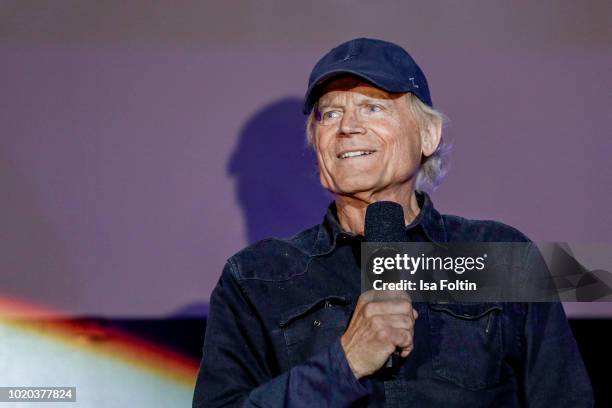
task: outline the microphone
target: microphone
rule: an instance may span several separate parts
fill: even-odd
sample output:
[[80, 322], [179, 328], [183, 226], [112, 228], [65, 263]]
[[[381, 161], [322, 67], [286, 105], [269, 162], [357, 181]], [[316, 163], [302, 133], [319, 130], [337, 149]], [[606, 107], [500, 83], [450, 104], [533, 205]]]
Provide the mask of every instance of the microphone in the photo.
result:
[[395, 202], [387, 201], [381, 201], [369, 204], [366, 210], [364, 233], [366, 242], [407, 242], [404, 214], [403, 209], [401, 205]]
[[[366, 212], [364, 230], [365, 242], [408, 242], [405, 227], [405, 222], [403, 209], [401, 205], [395, 202], [387, 201], [381, 201], [370, 204], [367, 208]], [[400, 356], [399, 352], [395, 351], [389, 358], [383, 367], [389, 369], [398, 367]]]

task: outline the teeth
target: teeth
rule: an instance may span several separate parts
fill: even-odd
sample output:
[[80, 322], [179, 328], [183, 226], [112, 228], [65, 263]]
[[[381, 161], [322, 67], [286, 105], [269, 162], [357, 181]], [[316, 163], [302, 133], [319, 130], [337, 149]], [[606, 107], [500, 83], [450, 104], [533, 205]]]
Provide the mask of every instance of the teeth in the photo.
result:
[[350, 157], [354, 157], [359, 156], [372, 154], [374, 152], [372, 151], [351, 151], [353, 152], [348, 152], [344, 153], [339, 157], [342, 159], [344, 159]]

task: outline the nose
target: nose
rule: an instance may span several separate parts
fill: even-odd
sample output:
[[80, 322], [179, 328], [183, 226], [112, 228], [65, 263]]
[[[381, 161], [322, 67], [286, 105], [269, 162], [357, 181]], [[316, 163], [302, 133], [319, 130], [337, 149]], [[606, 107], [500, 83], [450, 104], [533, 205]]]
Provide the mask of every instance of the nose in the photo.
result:
[[355, 111], [347, 109], [342, 116], [340, 127], [340, 133], [348, 136], [356, 134], [363, 134], [365, 131], [365, 129], [362, 122]]

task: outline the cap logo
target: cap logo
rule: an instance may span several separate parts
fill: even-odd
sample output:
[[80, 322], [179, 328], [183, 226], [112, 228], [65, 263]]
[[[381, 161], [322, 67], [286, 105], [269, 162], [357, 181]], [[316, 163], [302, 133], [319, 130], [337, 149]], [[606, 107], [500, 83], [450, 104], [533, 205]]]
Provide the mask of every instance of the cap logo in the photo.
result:
[[349, 45], [346, 56], [342, 59], [342, 61], [346, 61], [351, 59], [356, 56], [359, 55], [361, 48], [361, 42], [357, 41], [352, 41]]
[[419, 88], [419, 87], [416, 83], [415, 85], [414, 78], [415, 77], [410, 77], [409, 79], [411, 82], [413, 87], [415, 88]]

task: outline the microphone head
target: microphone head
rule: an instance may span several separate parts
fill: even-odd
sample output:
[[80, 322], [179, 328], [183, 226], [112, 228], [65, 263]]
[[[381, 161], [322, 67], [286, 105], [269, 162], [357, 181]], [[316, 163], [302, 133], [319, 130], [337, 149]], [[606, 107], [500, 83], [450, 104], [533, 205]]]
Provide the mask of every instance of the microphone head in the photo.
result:
[[403, 209], [401, 205], [395, 202], [387, 201], [380, 201], [371, 204], [367, 207], [365, 219], [364, 233], [366, 242], [405, 242], [407, 239]]

